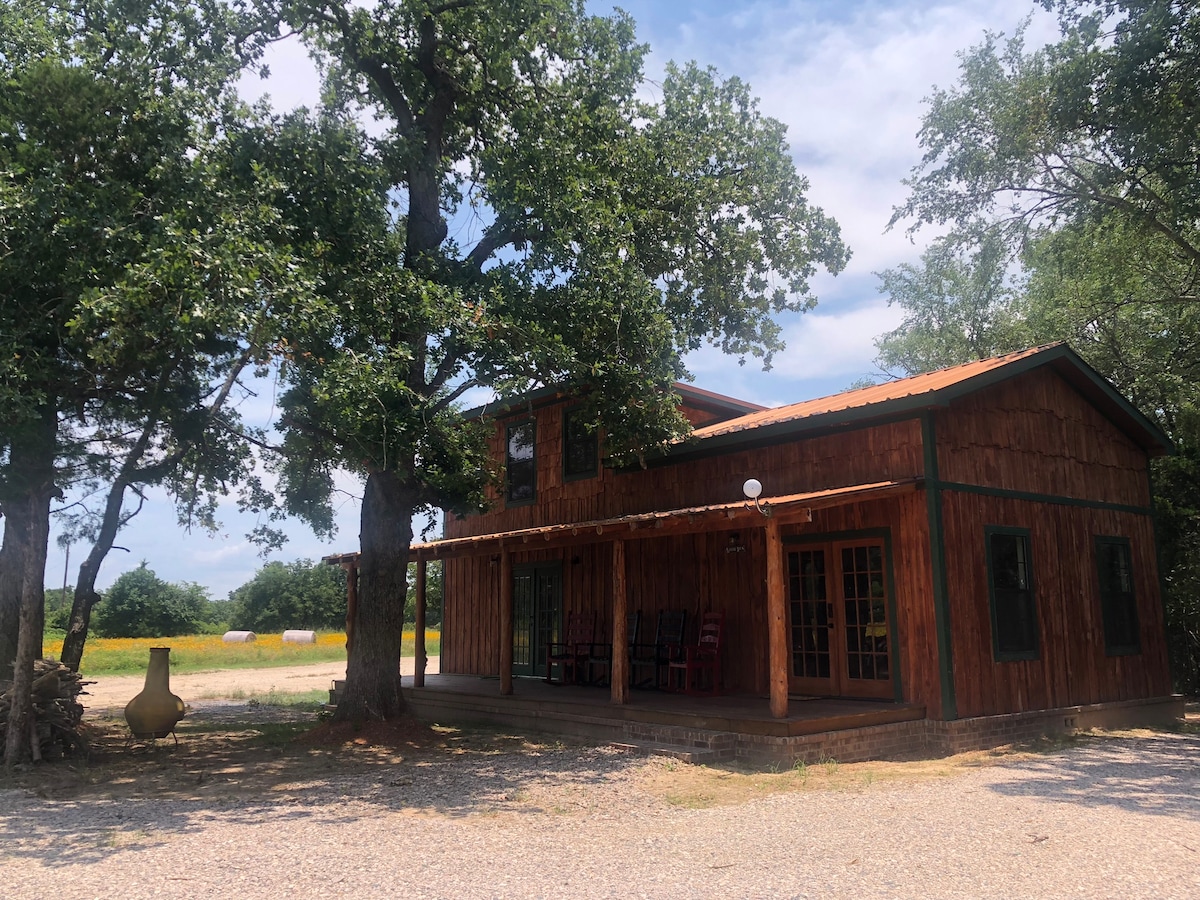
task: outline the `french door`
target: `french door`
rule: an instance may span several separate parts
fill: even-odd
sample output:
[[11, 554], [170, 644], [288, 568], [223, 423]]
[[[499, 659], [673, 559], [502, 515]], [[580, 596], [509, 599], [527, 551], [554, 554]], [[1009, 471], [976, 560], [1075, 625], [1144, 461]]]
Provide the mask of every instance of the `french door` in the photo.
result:
[[513, 675], [546, 676], [547, 646], [559, 639], [562, 610], [562, 581], [561, 562], [556, 562], [514, 566], [513, 572]]
[[883, 539], [805, 545], [786, 551], [787, 595], [789, 613], [790, 655], [789, 690], [795, 693], [892, 699], [893, 695], [893, 661], [890, 654], [888, 581]]

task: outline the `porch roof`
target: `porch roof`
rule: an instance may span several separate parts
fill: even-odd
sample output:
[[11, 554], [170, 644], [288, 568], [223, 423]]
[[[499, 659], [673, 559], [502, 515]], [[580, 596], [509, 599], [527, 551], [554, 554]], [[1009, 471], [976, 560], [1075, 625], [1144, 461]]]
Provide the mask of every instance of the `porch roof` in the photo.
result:
[[[691, 533], [714, 530], [714, 525], [731, 526], [765, 525], [768, 515], [782, 521], [804, 521], [811, 510], [825, 508], [912, 492], [921, 486], [923, 478], [909, 479], [852, 485], [819, 491], [769, 497], [760, 500], [761, 512], [749, 501], [742, 501], [657, 511], [575, 523], [552, 525], [412, 544], [408, 550], [417, 559], [441, 559], [480, 555], [506, 548], [545, 548], [592, 542], [599, 536], [608, 535], [607, 540], [652, 538], [667, 533]], [[356, 564], [359, 554], [355, 552], [323, 557], [328, 564]]]

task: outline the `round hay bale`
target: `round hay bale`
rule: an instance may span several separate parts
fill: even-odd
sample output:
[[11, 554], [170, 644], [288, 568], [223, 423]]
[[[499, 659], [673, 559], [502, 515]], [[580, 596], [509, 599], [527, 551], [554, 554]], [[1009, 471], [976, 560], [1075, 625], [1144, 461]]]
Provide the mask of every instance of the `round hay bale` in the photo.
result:
[[252, 642], [256, 641], [256, 634], [251, 631], [242, 631], [233, 630], [225, 632], [222, 638], [223, 642], [233, 642], [237, 643]]
[[316, 635], [314, 631], [310, 630], [284, 630], [282, 637], [282, 641], [286, 643], [316, 643]]

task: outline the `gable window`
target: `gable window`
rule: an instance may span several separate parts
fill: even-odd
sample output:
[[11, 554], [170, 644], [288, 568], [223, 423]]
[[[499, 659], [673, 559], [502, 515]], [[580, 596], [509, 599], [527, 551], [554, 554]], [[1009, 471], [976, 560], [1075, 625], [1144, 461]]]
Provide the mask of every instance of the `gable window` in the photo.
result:
[[1106, 653], [1111, 656], [1140, 653], [1140, 634], [1138, 622], [1136, 601], [1133, 588], [1130, 544], [1127, 539], [1115, 537], [1096, 537], [1096, 559], [1099, 577], [1100, 601]]
[[534, 420], [511, 425], [507, 429], [506, 444], [506, 497], [508, 505], [517, 505], [534, 502], [536, 491], [536, 462], [535, 458], [536, 430]]
[[1038, 628], [1033, 588], [1030, 546], [1030, 533], [1027, 529], [987, 528], [985, 534], [994, 651], [996, 661], [1025, 660], [1036, 659], [1038, 654]]
[[596, 476], [598, 461], [598, 444], [596, 430], [587, 428], [583, 408], [578, 408], [565, 411], [564, 416], [563, 453], [563, 480], [574, 480]]

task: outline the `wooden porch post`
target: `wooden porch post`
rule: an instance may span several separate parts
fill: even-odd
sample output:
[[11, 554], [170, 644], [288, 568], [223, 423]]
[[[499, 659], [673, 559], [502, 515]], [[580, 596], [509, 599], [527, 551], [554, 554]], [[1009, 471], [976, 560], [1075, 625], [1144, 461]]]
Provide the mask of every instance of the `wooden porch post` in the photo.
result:
[[427, 561], [419, 555], [416, 563], [414, 647], [414, 674], [413, 687], [419, 688], [424, 686], [427, 661], [426, 642], [426, 617], [427, 607], [426, 586], [427, 580], [426, 575]]
[[612, 561], [613, 566], [612, 643], [612, 650], [610, 662], [610, 695], [612, 703], [621, 704], [629, 703], [629, 691], [628, 625], [627, 614], [628, 607], [624, 540], [615, 540], [613, 544]]
[[774, 718], [786, 718], [788, 711], [788, 683], [786, 617], [782, 545], [779, 523], [774, 518], [768, 519], [766, 528], [768, 648], [770, 691], [770, 712]]
[[513, 661], [513, 584], [511, 555], [507, 549], [501, 550], [500, 570], [499, 662], [500, 690], [501, 695], [511, 695], [513, 691], [512, 673]]

